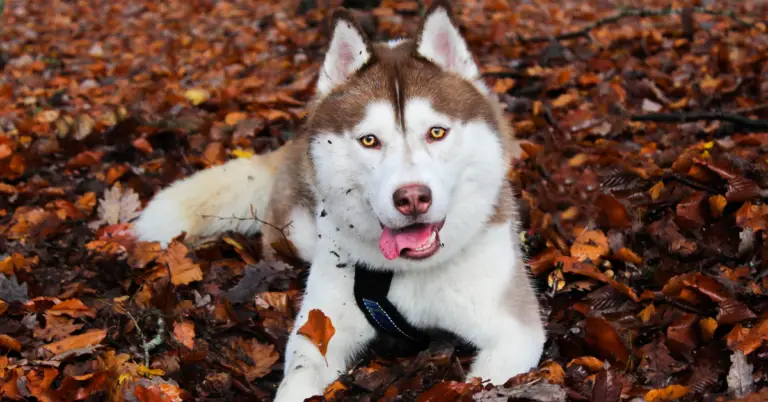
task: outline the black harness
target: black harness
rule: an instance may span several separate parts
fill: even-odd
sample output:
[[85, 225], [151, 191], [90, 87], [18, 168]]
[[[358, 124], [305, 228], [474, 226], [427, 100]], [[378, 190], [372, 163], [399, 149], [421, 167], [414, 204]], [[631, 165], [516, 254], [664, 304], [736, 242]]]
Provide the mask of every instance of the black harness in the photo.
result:
[[429, 336], [424, 332], [412, 326], [399, 312], [387, 298], [394, 272], [388, 271], [374, 271], [361, 264], [355, 264], [354, 295], [359, 308], [372, 326], [380, 332], [405, 340], [418, 346], [424, 348], [429, 345]]

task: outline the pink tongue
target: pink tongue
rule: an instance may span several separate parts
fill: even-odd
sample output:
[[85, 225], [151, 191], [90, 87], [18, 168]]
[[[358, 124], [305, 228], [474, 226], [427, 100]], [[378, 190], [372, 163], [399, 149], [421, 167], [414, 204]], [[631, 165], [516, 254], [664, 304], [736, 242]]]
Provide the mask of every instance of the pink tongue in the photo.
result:
[[434, 225], [428, 225], [402, 231], [395, 233], [388, 227], [384, 227], [380, 241], [380, 248], [382, 253], [387, 259], [392, 260], [396, 259], [405, 248], [416, 249], [424, 246], [429, 242], [431, 235], [434, 230]]

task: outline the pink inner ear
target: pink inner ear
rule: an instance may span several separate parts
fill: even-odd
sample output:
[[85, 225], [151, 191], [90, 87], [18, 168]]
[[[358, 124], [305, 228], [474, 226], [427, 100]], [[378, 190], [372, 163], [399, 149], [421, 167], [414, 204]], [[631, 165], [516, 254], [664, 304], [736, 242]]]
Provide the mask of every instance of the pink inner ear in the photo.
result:
[[340, 42], [338, 53], [336, 61], [336, 67], [338, 72], [340, 76], [338, 78], [342, 79], [346, 79], [349, 74], [349, 71], [354, 59], [353, 51], [351, 45], [347, 42]]
[[455, 50], [451, 40], [451, 33], [446, 30], [442, 30], [438, 32], [435, 38], [435, 47], [437, 55], [442, 56], [444, 64], [444, 68], [448, 70], [453, 69], [455, 62]]

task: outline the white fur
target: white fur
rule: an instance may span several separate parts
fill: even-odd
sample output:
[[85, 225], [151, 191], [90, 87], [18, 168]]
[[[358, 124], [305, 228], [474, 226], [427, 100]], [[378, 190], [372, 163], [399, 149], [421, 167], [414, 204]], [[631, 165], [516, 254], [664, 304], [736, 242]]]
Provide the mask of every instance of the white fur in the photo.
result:
[[479, 70], [473, 59], [471, 54], [457, 27], [452, 23], [445, 9], [439, 8], [428, 15], [425, 21], [417, 50], [421, 55], [430, 60], [445, 70], [454, 72], [469, 80], [474, 81], [479, 77]]
[[365, 64], [370, 57], [363, 34], [356, 29], [352, 24], [345, 20], [341, 20], [336, 24], [321, 72], [318, 77], [317, 86], [317, 93], [321, 95], [327, 94], [335, 87], [343, 83], [356, 71]]
[[[260, 229], [261, 223], [251, 217], [251, 206], [257, 218], [263, 219], [270, 196], [274, 177], [271, 167], [261, 162], [259, 156], [249, 159], [235, 159], [221, 165], [205, 169], [187, 178], [175, 182], [169, 187], [159, 192], [147, 206], [134, 224], [134, 231], [138, 238], [145, 241], [158, 241], [165, 246], [173, 238], [185, 231], [189, 237], [202, 237], [230, 230], [248, 234], [256, 233]], [[206, 195], [201, 197], [201, 190]]]

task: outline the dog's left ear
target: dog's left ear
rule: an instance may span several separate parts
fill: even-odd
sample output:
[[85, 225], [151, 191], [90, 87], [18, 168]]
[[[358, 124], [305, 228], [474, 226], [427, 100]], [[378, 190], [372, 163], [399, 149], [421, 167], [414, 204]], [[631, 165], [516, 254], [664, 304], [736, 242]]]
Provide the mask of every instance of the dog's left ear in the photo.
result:
[[466, 79], [473, 80], [479, 78], [479, 70], [473, 59], [466, 42], [462, 36], [457, 25], [454, 20], [450, 7], [446, 1], [437, 0], [431, 6], [426, 13], [417, 41], [417, 51], [421, 56], [426, 58], [445, 70], [457, 73]]

